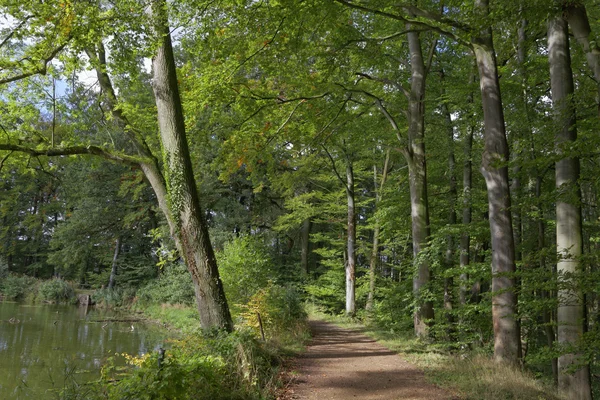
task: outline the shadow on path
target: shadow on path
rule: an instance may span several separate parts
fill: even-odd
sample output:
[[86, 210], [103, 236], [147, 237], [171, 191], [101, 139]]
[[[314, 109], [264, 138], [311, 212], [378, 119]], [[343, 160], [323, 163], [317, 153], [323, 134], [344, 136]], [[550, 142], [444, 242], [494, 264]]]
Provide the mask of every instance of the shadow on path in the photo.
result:
[[426, 383], [422, 372], [416, 367], [403, 360], [396, 354], [355, 330], [347, 330], [322, 321], [310, 321], [313, 338], [306, 351], [298, 360], [297, 371], [299, 375], [291, 389], [292, 399], [305, 400], [317, 400], [376, 399], [387, 400], [400, 399], [421, 400], [430, 399], [451, 400], [452, 396], [434, 385]]

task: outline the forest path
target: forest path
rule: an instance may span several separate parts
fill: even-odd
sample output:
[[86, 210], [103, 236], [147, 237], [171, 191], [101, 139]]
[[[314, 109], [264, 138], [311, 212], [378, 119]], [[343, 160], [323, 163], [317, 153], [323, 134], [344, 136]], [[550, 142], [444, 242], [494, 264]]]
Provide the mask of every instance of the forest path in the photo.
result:
[[307, 351], [296, 359], [294, 369], [297, 373], [284, 398], [298, 400], [346, 400], [351, 399], [380, 400], [423, 400], [427, 399], [446, 400], [457, 399], [449, 393], [425, 381], [423, 372], [413, 365], [405, 361], [396, 353], [382, 346], [372, 339], [361, 334], [359, 330], [344, 329], [323, 321], [309, 321], [313, 337], [307, 348]]

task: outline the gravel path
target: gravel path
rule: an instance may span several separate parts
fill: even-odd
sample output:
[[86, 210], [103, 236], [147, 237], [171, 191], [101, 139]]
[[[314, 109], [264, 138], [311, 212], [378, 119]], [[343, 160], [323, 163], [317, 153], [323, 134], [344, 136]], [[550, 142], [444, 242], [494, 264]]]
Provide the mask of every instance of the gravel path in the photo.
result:
[[405, 361], [396, 354], [369, 338], [354, 330], [344, 329], [322, 321], [310, 321], [313, 338], [306, 352], [297, 359], [294, 368], [298, 375], [288, 388], [286, 398], [297, 400], [343, 400], [354, 399], [377, 400], [421, 400], [430, 399], [449, 400], [457, 398], [433, 385], [425, 382], [424, 375], [418, 368]]

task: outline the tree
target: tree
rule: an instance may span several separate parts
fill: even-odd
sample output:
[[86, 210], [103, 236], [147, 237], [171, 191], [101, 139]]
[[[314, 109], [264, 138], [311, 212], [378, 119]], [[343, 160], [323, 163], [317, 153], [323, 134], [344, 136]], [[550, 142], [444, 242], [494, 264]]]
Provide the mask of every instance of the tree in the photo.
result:
[[[581, 273], [580, 261], [582, 254], [581, 192], [579, 185], [580, 171], [579, 158], [569, 153], [568, 146], [577, 140], [575, 109], [573, 103], [574, 84], [571, 66], [567, 21], [560, 16], [550, 18], [548, 25], [548, 50], [552, 95], [556, 124], [555, 145], [560, 158], [556, 163], [556, 186], [558, 197], [556, 204], [556, 242], [558, 258], [557, 271], [560, 280], [565, 280], [566, 286], [558, 291], [558, 344], [567, 347], [577, 346], [584, 332], [585, 313], [582, 292], [578, 289], [577, 278]], [[577, 354], [568, 350], [568, 354], [562, 354], [558, 359], [559, 374], [558, 379], [559, 389], [570, 399], [592, 399], [589, 372], [589, 368]]]
[[[100, 85], [106, 95], [112, 116], [129, 137], [132, 146], [135, 150], [133, 155], [107, 146], [85, 145], [71, 145], [62, 142], [57, 146], [26, 146], [12, 142], [0, 143], [0, 150], [24, 152], [34, 156], [50, 156], [90, 154], [140, 167], [154, 191], [161, 210], [165, 215], [173, 237], [180, 253], [186, 262], [196, 288], [196, 296], [202, 328], [216, 327], [232, 330], [232, 322], [205, 221], [201, 210], [188, 149], [172, 45], [168, 25], [168, 7], [165, 1], [152, 1], [148, 18], [152, 28], [152, 46], [155, 50], [153, 61], [153, 86], [157, 110], [157, 117], [164, 158], [164, 175], [144, 135], [131, 124], [128, 117], [117, 101], [117, 96], [107, 71], [106, 58], [103, 45], [97, 42], [92, 44], [86, 36], [76, 37], [79, 46], [83, 45], [95, 66]], [[63, 30], [66, 23], [69, 31], [59, 42], [64, 41], [58, 48], [54, 48], [38, 62], [43, 65], [0, 80], [4, 84], [21, 80], [46, 71], [47, 65], [81, 30], [86, 19], [74, 20], [74, 10], [64, 10], [69, 18], [61, 19], [54, 25]], [[91, 20], [93, 25], [105, 22], [96, 13]], [[53, 45], [44, 38], [38, 45], [45, 47]], [[101, 25], [98, 30], [107, 30], [109, 25]], [[57, 7], [66, 7], [51, 3]]]

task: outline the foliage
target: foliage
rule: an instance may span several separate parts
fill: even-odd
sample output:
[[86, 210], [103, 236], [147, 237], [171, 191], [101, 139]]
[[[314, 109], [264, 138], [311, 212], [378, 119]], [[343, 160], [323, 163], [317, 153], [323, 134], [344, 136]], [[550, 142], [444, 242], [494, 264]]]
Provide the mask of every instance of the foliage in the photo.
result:
[[266, 345], [257, 341], [252, 334], [242, 331], [230, 334], [219, 332], [205, 333], [201, 335], [188, 336], [182, 340], [174, 341], [159, 364], [159, 354], [156, 352], [138, 357], [127, 357], [131, 367], [129, 375], [115, 383], [111, 383], [119, 374], [118, 369], [110, 365], [103, 368], [104, 396], [109, 399], [135, 398], [140, 399], [196, 399], [200, 400], [239, 399], [263, 399], [274, 387], [274, 370], [279, 364], [278, 358]]
[[163, 303], [174, 304], [183, 304], [190, 305], [195, 303], [193, 283], [189, 273], [184, 264], [178, 263], [167, 263], [162, 269], [161, 273], [158, 277], [139, 289], [138, 288], [137, 295], [138, 301], [142, 304], [159, 304]]
[[134, 302], [136, 294], [135, 288], [124, 288], [119, 287], [112, 289], [104, 288], [95, 290], [92, 297], [97, 307], [104, 308], [111, 308], [128, 307]]
[[24, 275], [11, 274], [4, 277], [0, 285], [0, 292], [5, 299], [12, 300], [21, 300], [30, 294], [36, 293], [37, 279]]
[[43, 300], [54, 302], [69, 302], [74, 300], [75, 296], [75, 292], [71, 284], [61, 279], [57, 278], [41, 282], [38, 289], [39, 297]]
[[218, 264], [228, 301], [232, 306], [247, 303], [252, 296], [267, 285], [269, 281], [277, 282], [279, 277], [274, 267], [272, 258], [263, 238], [259, 235], [244, 235], [233, 239], [225, 244], [223, 250], [217, 253]]
[[[286, 334], [299, 335], [303, 335], [306, 317], [306, 313], [304, 309], [303, 303], [297, 291], [292, 288], [284, 287], [270, 283], [268, 286], [259, 290], [252, 296], [247, 304], [243, 306], [241, 316], [244, 320], [244, 325], [251, 327], [254, 331], [255, 335], [260, 335], [261, 323], [266, 338], [286, 341], [290, 341]], [[292, 338], [292, 340], [298, 340], [298, 338]]]

